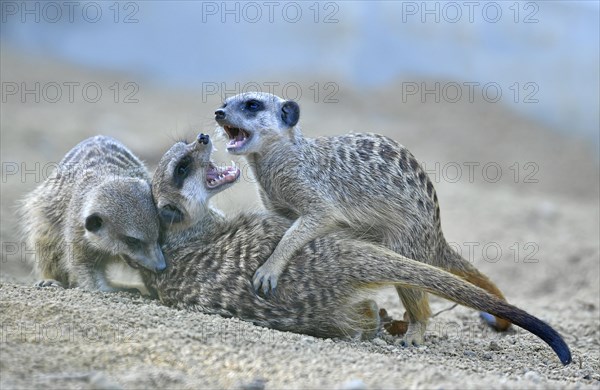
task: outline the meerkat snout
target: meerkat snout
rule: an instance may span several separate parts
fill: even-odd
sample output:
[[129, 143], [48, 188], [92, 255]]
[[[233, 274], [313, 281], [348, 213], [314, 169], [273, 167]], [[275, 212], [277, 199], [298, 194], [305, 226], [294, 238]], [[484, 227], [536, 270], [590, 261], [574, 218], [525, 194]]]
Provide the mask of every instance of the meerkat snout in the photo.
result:
[[209, 135], [201, 133], [198, 136], [197, 140], [199, 144], [203, 144], [207, 145], [210, 141], [210, 139]]
[[162, 250], [158, 244], [146, 245], [140, 240], [134, 239], [126, 240], [126, 245], [132, 249], [134, 253], [124, 254], [120, 256], [133, 268], [138, 268], [140, 266], [154, 273], [159, 273], [165, 270], [167, 265]]
[[85, 231], [84, 236], [90, 246], [101, 252], [120, 257], [133, 268], [145, 268], [153, 272], [160, 272], [166, 268], [165, 260], [158, 243], [160, 225], [157, 216], [157, 211], [152, 199], [150, 186], [147, 182], [126, 178], [120, 178], [119, 180], [99, 185], [90, 195], [91, 202], [85, 207], [82, 214]]
[[215, 111], [215, 120], [229, 140], [225, 147], [230, 154], [243, 155], [254, 153], [259, 153], [271, 143], [283, 138], [290, 139], [292, 138], [300, 117], [300, 108], [297, 102], [283, 99], [273, 95], [257, 92], [248, 92], [228, 98], [222, 106]]
[[197, 213], [201, 211], [196, 205], [206, 203], [212, 196], [229, 187], [239, 178], [240, 170], [233, 163], [232, 166], [217, 166], [210, 158], [212, 150], [212, 142], [209, 136], [201, 132], [192, 143], [178, 142], [163, 156], [159, 163], [152, 183], [153, 193], [162, 225], [174, 229], [183, 229], [198, 219]]
[[226, 115], [224, 110], [223, 109], [219, 109], [215, 111], [215, 119], [217, 120], [221, 120], [225, 119]]

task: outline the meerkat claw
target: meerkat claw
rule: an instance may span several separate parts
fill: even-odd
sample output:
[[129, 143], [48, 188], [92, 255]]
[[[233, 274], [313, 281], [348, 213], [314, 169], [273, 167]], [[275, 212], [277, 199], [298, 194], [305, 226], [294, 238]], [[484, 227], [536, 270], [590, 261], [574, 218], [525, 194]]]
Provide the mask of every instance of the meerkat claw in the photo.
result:
[[34, 285], [34, 287], [45, 288], [43, 287], [63, 288], [65, 287], [59, 282], [59, 281], [51, 279], [45, 279], [37, 281]]
[[272, 277], [270, 278], [271, 290], [270, 294], [274, 294], [277, 286], [277, 279], [276, 277]]
[[400, 343], [402, 347], [410, 347], [414, 346], [417, 347], [423, 343], [417, 340], [412, 338], [408, 338], [405, 336]]
[[270, 284], [268, 280], [263, 280], [262, 285], [263, 291], [263, 293], [267, 298], [269, 294], [269, 286]]
[[253, 278], [252, 284], [255, 291], [256, 292], [258, 292], [263, 284], [263, 277], [261, 274], [261, 269], [259, 268], [256, 272]]
[[424, 336], [426, 328], [426, 323], [415, 322], [413, 323], [409, 323], [407, 331], [402, 340], [401, 345], [406, 347], [423, 345], [424, 341]]
[[274, 294], [277, 286], [278, 273], [267, 270], [263, 270], [263, 267], [260, 267], [256, 272], [253, 279], [253, 285], [255, 292], [259, 291], [262, 285], [262, 290], [265, 297], [269, 297], [269, 294]]
[[409, 340], [403, 339], [401, 342], [401, 346], [405, 347], [409, 347], [413, 346], [417, 347], [421, 344], [414, 340]]

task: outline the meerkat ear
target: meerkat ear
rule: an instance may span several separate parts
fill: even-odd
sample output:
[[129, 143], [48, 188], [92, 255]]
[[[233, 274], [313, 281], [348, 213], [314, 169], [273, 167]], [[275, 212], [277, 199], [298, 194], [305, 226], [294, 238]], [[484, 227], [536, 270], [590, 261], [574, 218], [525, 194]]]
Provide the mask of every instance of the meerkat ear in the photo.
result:
[[101, 228], [103, 224], [103, 220], [102, 219], [99, 215], [95, 213], [87, 217], [85, 221], [85, 229], [91, 232], [96, 232]]
[[300, 109], [299, 105], [293, 101], [289, 100], [284, 102], [281, 109], [281, 116], [284, 123], [289, 127], [293, 127], [299, 122]]

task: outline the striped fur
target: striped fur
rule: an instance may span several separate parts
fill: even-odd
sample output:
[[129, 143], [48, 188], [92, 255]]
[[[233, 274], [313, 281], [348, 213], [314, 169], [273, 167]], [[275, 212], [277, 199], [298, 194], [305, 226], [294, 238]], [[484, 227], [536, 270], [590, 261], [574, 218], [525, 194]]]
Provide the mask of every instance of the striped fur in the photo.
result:
[[[193, 167], [202, 167], [209, 161], [211, 145], [177, 143], [162, 158], [153, 179], [153, 195], [165, 205], [180, 209], [185, 216], [194, 215], [193, 219], [183, 222], [183, 228], [167, 224], [163, 248], [169, 266], [159, 276], [146, 272], [144, 277], [148, 287], [156, 291], [161, 301], [167, 305], [230, 317], [237, 317], [265, 327], [323, 337], [371, 338], [379, 331], [380, 323], [376, 304], [370, 298], [373, 292], [382, 287], [390, 285], [427, 291], [476, 309], [488, 312], [515, 323], [539, 336], [553, 348], [563, 363], [567, 364], [571, 360], [569, 349], [558, 333], [540, 320], [454, 275], [438, 268], [409, 259], [381, 246], [368, 243], [349, 229], [325, 234], [310, 241], [294, 254], [281, 275], [281, 284], [268, 299], [254, 291], [252, 281], [254, 272], [267, 259], [294, 221], [271, 212], [244, 213], [227, 220], [217, 211], [208, 206], [209, 198], [217, 192], [206, 190], [205, 178], [203, 169], [192, 169], [184, 180], [195, 182], [196, 193], [185, 195], [174, 183], [172, 170], [182, 158], [193, 159]], [[184, 209], [193, 200], [199, 205], [201, 212], [196, 214], [187, 213]]]

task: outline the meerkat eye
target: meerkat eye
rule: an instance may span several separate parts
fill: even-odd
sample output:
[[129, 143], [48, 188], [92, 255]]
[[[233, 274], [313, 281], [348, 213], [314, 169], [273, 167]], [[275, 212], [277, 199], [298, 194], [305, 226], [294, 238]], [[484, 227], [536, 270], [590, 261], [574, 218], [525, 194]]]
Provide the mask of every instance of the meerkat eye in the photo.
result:
[[261, 102], [253, 99], [246, 102], [245, 107], [250, 111], [255, 112], [261, 110], [263, 107]]
[[192, 170], [192, 163], [193, 159], [189, 156], [185, 156], [179, 161], [175, 167], [173, 174], [173, 180], [176, 186], [180, 189], [184, 181]]
[[181, 160], [179, 162], [176, 166], [174, 174], [176, 175], [174, 176], [184, 177], [188, 174], [190, 169], [191, 163], [191, 159], [188, 155]]
[[139, 249], [142, 245], [142, 241], [138, 239], [133, 237], [128, 236], [124, 238], [124, 241], [129, 248], [132, 249]]
[[100, 216], [96, 214], [91, 214], [93, 215], [88, 216], [85, 221], [85, 229], [91, 232], [97, 232], [101, 228], [103, 224], [103, 220]]

